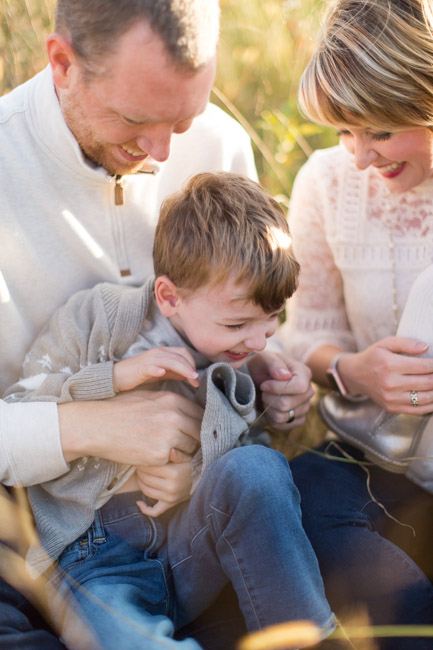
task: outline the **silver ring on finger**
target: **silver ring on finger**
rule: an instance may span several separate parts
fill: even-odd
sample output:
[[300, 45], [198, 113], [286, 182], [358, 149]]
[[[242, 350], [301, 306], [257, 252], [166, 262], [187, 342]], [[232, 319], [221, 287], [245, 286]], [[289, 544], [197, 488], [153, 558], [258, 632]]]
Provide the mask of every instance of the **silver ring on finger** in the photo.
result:
[[290, 409], [288, 415], [287, 423], [290, 423], [294, 421], [296, 416], [295, 414], [295, 410], [294, 409]]
[[417, 405], [418, 407], [418, 395], [417, 391], [413, 390], [411, 391], [410, 392], [410, 398], [412, 406], [416, 407]]

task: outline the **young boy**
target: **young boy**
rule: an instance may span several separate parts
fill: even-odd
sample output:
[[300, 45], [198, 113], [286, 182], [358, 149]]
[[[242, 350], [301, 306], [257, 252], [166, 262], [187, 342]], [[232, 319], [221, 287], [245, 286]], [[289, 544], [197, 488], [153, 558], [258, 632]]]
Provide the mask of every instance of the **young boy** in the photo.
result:
[[[254, 387], [245, 369], [238, 371], [275, 331], [279, 315], [297, 285], [298, 265], [291, 253], [287, 223], [279, 205], [257, 184], [240, 175], [224, 173], [196, 175], [181, 192], [165, 200], [153, 243], [155, 276], [140, 288], [103, 284], [74, 295], [63, 308], [57, 311], [26, 357], [23, 378], [4, 394], [7, 401], [104, 399], [141, 386], [185, 392], [204, 408], [199, 449], [193, 457], [193, 489], [187, 461], [175, 479], [174, 498], [170, 499], [157, 468], [130, 468], [98, 458], [82, 458], [70, 464], [70, 471], [57, 479], [27, 490], [43, 549], [30, 548], [28, 562], [40, 573], [58, 559], [59, 568], [50, 583], [64, 595], [70, 587], [103, 648], [175, 648], [171, 618], [177, 628], [200, 615], [230, 580], [233, 584], [249, 631], [286, 620], [308, 618], [318, 623], [325, 637], [334, 625], [313, 553], [302, 530], [297, 493], [284, 458], [276, 452], [258, 445], [232, 450], [254, 419]], [[154, 507], [145, 504], [142, 493], [158, 501]], [[182, 648], [199, 648], [193, 640], [182, 642]], [[186, 460], [173, 449], [172, 461]], [[169, 509], [192, 493], [190, 501]]]

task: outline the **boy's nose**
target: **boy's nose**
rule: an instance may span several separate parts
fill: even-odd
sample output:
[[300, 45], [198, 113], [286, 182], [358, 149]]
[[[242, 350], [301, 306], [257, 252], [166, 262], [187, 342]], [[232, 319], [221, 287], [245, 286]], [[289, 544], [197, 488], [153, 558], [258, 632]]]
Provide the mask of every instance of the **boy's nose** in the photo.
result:
[[250, 350], [261, 351], [265, 348], [266, 344], [266, 336], [265, 332], [256, 332], [249, 336], [244, 342], [245, 346]]

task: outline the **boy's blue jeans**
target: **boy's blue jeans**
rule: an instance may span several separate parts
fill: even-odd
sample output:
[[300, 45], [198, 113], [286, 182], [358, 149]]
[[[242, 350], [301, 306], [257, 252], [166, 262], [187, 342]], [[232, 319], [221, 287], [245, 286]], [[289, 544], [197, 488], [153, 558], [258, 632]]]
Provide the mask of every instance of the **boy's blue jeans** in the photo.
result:
[[[232, 582], [249, 632], [286, 620], [311, 619], [321, 628], [325, 638], [335, 626], [334, 618], [326, 600], [316, 559], [302, 527], [298, 491], [294, 485], [286, 459], [278, 452], [256, 445], [232, 450], [215, 462], [206, 472], [190, 501], [179, 506], [156, 520], [142, 515], [135, 504], [137, 493], [116, 495], [97, 512], [94, 523], [84, 536], [69, 546], [61, 556], [60, 566], [64, 572], [53, 579], [53, 583], [69, 600], [72, 593], [104, 650], [135, 649], [158, 650], [170, 648], [198, 650], [199, 646], [193, 639], [177, 641], [172, 638], [174, 630], [195, 619], [211, 605], [224, 586]], [[64, 613], [55, 598], [52, 609], [58, 616]], [[68, 615], [63, 622], [68, 635]]]

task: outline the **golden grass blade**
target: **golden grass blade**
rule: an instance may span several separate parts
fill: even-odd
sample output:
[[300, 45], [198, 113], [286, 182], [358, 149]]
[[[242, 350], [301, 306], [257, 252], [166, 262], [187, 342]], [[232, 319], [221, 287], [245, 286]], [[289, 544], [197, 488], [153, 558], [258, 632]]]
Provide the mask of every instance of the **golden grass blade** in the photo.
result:
[[307, 647], [319, 642], [321, 639], [320, 630], [315, 624], [310, 621], [296, 621], [272, 626], [257, 632], [253, 633], [241, 640], [238, 646], [238, 650], [287, 650]]

